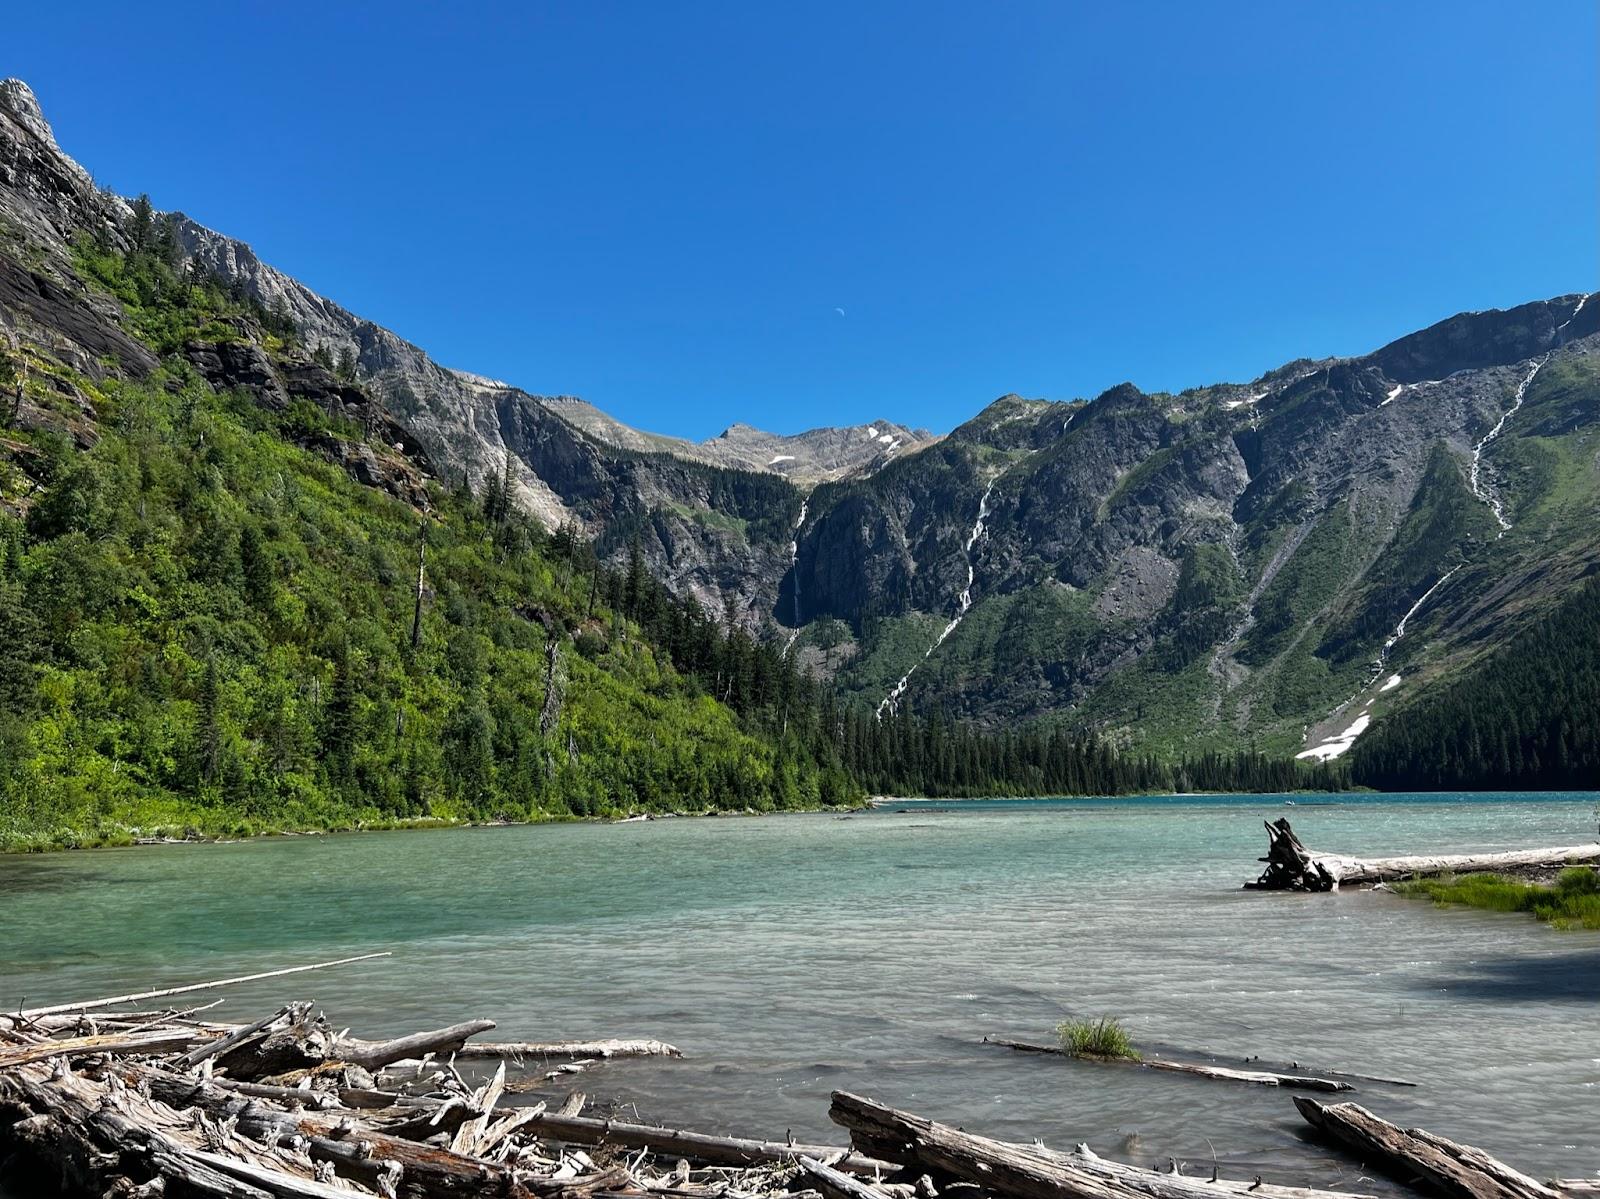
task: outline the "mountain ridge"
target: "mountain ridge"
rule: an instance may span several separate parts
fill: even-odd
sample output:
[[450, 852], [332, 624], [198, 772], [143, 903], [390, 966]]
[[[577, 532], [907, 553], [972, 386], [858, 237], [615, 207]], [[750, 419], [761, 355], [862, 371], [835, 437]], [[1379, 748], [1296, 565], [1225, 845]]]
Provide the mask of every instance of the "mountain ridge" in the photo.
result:
[[[702, 443], [634, 430], [577, 397], [546, 396], [436, 363], [424, 350], [304, 287], [236, 240], [175, 216], [175, 260], [223, 281], [258, 307], [260, 325], [217, 329], [182, 351], [211, 383], [284, 404], [292, 390], [256, 344], [289, 327], [323, 360], [295, 367], [324, 408], [393, 425], [392, 452], [356, 454], [345, 470], [403, 492], [430, 476], [480, 492], [500, 486], [548, 528], [581, 531], [614, 567], [636, 558], [673, 591], [777, 644], [868, 707], [949, 713], [994, 729], [1043, 720], [1103, 729], [1129, 748], [1221, 753], [1253, 746], [1315, 755], [1363, 718], [1377, 721], [1547, 613], [1600, 563], [1594, 433], [1600, 417], [1600, 308], [1579, 294], [1454, 315], [1356, 357], [1293, 360], [1252, 380], [1149, 394], [1125, 382], [1090, 400], [1050, 401], [1002, 395], [943, 437], [885, 422], [781, 436], [736, 424]], [[84, 372], [151, 369], [150, 352], [124, 334], [120, 310], [75, 277], [71, 239], [83, 235], [125, 248], [136, 206], [103, 192], [60, 150], [25, 84], [0, 85], [0, 202], [10, 247], [0, 291], [13, 323], [61, 343]], [[96, 415], [81, 402], [75, 414], [44, 414], [82, 442], [93, 438]], [[340, 377], [358, 380], [382, 405], [379, 413], [340, 393]]]

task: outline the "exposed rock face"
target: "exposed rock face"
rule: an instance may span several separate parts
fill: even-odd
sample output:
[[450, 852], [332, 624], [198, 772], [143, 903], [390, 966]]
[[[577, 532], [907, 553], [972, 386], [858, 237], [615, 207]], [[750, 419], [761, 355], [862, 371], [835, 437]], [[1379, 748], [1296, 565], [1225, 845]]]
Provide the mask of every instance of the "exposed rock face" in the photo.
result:
[[45, 342], [65, 357], [82, 373], [96, 378], [104, 373], [104, 360], [109, 359], [128, 375], [141, 376], [156, 368], [157, 358], [145, 347], [125, 334], [115, 321], [110, 307], [80, 291], [75, 291], [44, 272], [31, 270], [8, 257], [0, 257], [0, 312], [4, 313], [3, 327], [26, 331], [32, 339]]
[[257, 342], [241, 340], [217, 342], [192, 341], [184, 347], [185, 357], [214, 388], [221, 390], [241, 388], [254, 394], [260, 403], [277, 411], [288, 405], [288, 395], [269, 357]]
[[43, 233], [42, 241], [63, 244], [78, 230], [97, 232], [117, 242], [122, 238], [117, 218], [127, 213], [121, 201], [99, 193], [87, 171], [61, 151], [31, 89], [19, 79], [0, 80], [0, 221], [19, 229], [32, 229]]

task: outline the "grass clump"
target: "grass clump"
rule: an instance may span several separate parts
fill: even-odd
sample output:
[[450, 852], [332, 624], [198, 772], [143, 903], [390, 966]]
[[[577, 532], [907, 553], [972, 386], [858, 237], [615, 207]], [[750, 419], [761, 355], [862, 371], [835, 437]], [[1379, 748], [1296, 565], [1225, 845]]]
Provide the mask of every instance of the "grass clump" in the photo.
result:
[[1063, 1051], [1069, 1056], [1108, 1060], [1138, 1061], [1142, 1056], [1133, 1045], [1125, 1027], [1115, 1017], [1103, 1016], [1092, 1019], [1070, 1019], [1058, 1025], [1057, 1030]]
[[1600, 929], [1600, 872], [1593, 867], [1577, 866], [1562, 870], [1552, 885], [1536, 884], [1497, 874], [1447, 875], [1398, 883], [1394, 888], [1400, 894], [1431, 899], [1438, 906], [1459, 905], [1504, 912], [1527, 912], [1559, 929]]

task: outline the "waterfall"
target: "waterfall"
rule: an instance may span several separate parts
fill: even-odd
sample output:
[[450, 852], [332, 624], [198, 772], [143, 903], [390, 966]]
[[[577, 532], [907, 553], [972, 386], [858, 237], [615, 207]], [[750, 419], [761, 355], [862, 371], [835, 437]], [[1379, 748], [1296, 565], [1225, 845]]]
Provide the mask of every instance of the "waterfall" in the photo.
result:
[[808, 514], [809, 494], [803, 500], [790, 545], [791, 576], [793, 587], [793, 628], [784, 648], [783, 654], [786, 658], [791, 651], [802, 630], [801, 616], [802, 608], [800, 579], [798, 571], [798, 540]]
[[981, 496], [977, 518], [962, 548], [967, 560], [967, 580], [958, 597], [957, 611], [922, 657], [902, 676], [891, 691], [879, 704], [875, 714], [880, 721], [886, 710], [897, 710], [899, 701], [905, 693], [913, 674], [949, 636], [957, 627], [972, 605], [971, 591], [975, 581], [975, 566], [972, 555], [973, 547], [986, 531], [986, 520], [990, 513], [989, 501], [997, 479], [988, 484]]
[[1504, 516], [1504, 504], [1497, 493], [1484, 487], [1481, 478], [1482, 455], [1487, 446], [1499, 436], [1508, 421], [1522, 406], [1528, 388], [1546, 361], [1547, 356], [1536, 360], [1531, 370], [1518, 386], [1511, 407], [1504, 412], [1497, 423], [1475, 447], [1470, 472], [1470, 486], [1474, 496], [1489, 506], [1500, 528], [1499, 537], [1512, 528], [1511, 522]]

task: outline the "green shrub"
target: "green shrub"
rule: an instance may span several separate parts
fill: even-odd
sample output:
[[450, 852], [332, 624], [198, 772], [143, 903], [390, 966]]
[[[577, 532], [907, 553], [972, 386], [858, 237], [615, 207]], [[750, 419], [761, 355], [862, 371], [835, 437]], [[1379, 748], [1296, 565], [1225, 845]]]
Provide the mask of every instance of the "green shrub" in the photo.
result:
[[1058, 1025], [1057, 1031], [1064, 1051], [1070, 1056], [1107, 1060], [1139, 1061], [1142, 1055], [1134, 1047], [1124, 1026], [1115, 1017], [1102, 1016], [1094, 1019], [1070, 1019]]

